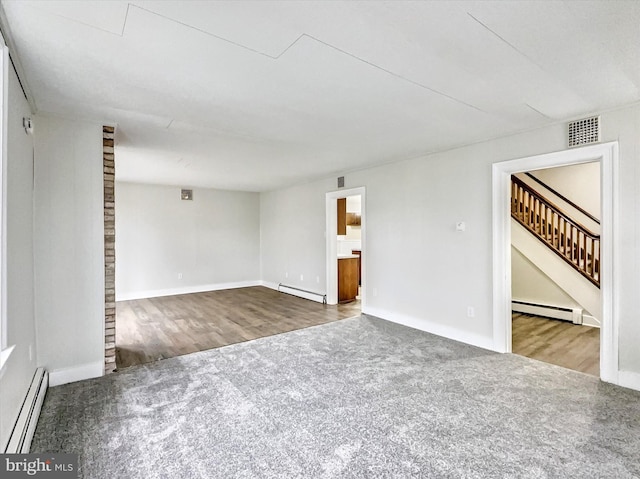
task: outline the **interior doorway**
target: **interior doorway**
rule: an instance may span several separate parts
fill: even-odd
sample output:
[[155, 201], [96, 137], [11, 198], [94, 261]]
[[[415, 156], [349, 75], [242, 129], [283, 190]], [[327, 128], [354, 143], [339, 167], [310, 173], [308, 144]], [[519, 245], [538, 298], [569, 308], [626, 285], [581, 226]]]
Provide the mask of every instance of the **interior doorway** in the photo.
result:
[[512, 176], [511, 191], [511, 285], [513, 318], [512, 325], [512, 353], [593, 375], [599, 376], [601, 296], [600, 291], [600, 246], [601, 234], [600, 162], [589, 162], [517, 173]]
[[601, 247], [599, 271], [601, 296], [600, 361], [600, 378], [606, 382], [618, 383], [618, 321], [613, 288], [617, 271], [614, 252], [617, 240], [613, 226], [617, 218], [616, 192], [618, 147], [617, 141], [591, 146], [497, 163], [493, 164], [493, 248], [494, 350], [502, 352], [512, 352], [512, 338], [511, 215], [511, 175], [522, 172], [599, 161], [601, 177]]
[[326, 193], [326, 239], [327, 303], [331, 305], [356, 300], [360, 302], [361, 311], [366, 303], [366, 266], [367, 260], [366, 237], [366, 195], [364, 187], [350, 189]]

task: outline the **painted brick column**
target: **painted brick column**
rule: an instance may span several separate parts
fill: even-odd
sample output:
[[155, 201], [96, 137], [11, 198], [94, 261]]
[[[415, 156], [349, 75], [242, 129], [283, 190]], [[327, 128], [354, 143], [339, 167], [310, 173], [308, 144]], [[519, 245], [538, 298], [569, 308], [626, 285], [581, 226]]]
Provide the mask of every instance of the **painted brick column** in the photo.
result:
[[115, 371], [116, 365], [115, 332], [116, 323], [115, 296], [115, 195], [114, 191], [115, 171], [114, 144], [114, 127], [103, 126], [103, 171], [104, 205], [104, 254], [105, 276], [105, 375]]

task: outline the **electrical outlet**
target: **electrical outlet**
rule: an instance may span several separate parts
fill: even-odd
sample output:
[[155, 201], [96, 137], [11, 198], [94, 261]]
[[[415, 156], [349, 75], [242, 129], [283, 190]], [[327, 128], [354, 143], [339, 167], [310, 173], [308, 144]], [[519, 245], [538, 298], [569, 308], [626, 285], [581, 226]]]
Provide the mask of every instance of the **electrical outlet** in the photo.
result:
[[178, 279], [181, 280], [183, 279], [183, 275], [182, 273], [178, 273]]
[[285, 272], [285, 278], [288, 278], [288, 272]]
[[318, 285], [320, 282], [320, 278], [321, 277], [317, 276], [317, 281]]
[[467, 309], [467, 317], [470, 318], [474, 318], [475, 316], [475, 311], [474, 307], [470, 306], [468, 306]]
[[304, 279], [303, 274], [300, 274], [300, 281], [304, 281]]

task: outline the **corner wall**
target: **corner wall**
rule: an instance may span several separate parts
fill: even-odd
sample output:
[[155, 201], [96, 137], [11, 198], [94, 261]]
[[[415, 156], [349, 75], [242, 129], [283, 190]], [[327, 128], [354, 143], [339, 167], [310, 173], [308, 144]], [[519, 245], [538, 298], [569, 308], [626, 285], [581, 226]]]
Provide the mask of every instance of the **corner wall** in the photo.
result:
[[181, 200], [181, 187], [121, 182], [116, 182], [116, 275], [116, 300], [123, 300], [194, 292], [258, 284], [260, 279], [259, 263], [260, 235], [259, 195], [254, 193], [198, 188], [193, 189], [193, 200]]
[[102, 125], [41, 114], [36, 117], [35, 166], [35, 314], [38, 333], [38, 364], [49, 370], [51, 385], [103, 375], [104, 363], [104, 254]]
[[561, 288], [534, 263], [532, 262], [512, 244], [511, 248], [512, 276], [512, 299], [523, 302], [571, 309], [576, 308], [585, 308]]

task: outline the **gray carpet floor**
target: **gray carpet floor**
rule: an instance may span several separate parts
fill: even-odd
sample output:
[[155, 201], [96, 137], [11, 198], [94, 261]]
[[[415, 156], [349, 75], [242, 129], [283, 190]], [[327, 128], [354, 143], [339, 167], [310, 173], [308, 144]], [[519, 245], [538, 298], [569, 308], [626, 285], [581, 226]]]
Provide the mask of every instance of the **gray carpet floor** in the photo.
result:
[[105, 377], [51, 388], [48, 392], [32, 445], [32, 452], [64, 452], [80, 454], [81, 477], [94, 478], [625, 478], [640, 477], [640, 393], [602, 383], [594, 377], [514, 355], [500, 355], [370, 317], [364, 316], [136, 367]]

